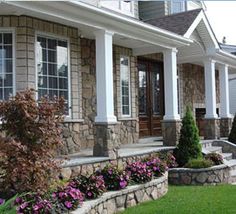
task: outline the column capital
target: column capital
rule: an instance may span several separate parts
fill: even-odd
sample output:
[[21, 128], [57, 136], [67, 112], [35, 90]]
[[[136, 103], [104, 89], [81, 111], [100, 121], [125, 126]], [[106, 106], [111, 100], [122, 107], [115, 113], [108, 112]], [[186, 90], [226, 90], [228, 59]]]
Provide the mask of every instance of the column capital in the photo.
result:
[[104, 29], [99, 29], [101, 30], [96, 30], [93, 32], [95, 36], [104, 35], [108, 35], [112, 36], [115, 34], [113, 33], [115, 32]]
[[168, 53], [177, 53], [178, 52], [177, 48], [169, 48], [171, 49], [167, 49], [163, 50], [163, 54]]
[[215, 60], [211, 57], [205, 57], [203, 60], [204, 64], [209, 63], [214, 63], [215, 65], [216, 61], [217, 60]]

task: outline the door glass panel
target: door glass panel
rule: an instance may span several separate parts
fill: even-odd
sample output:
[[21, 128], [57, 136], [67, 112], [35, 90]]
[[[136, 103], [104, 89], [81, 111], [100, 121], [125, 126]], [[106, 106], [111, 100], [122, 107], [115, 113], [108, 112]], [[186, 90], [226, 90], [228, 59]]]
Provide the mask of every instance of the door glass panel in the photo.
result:
[[139, 65], [139, 114], [146, 114], [147, 112], [147, 101], [146, 97], [147, 87], [147, 81], [146, 70], [146, 66], [144, 65]]
[[153, 69], [152, 75], [152, 79], [151, 77], [152, 83], [152, 96], [153, 100], [152, 104], [153, 110], [153, 114], [160, 115], [161, 111], [160, 110], [160, 102], [161, 96], [160, 96], [161, 91], [160, 84], [160, 75], [156, 67], [154, 71]]

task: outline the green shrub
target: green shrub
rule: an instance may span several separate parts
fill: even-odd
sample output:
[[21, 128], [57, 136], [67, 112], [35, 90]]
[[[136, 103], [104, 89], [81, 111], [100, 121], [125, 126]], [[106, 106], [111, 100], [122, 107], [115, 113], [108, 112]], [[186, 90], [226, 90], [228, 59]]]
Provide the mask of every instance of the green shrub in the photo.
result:
[[189, 160], [187, 164], [184, 166], [187, 168], [199, 169], [200, 168], [207, 168], [213, 166], [213, 162], [211, 160], [201, 159], [193, 159]]
[[186, 113], [182, 121], [182, 125], [180, 134], [179, 145], [178, 143], [177, 148], [174, 152], [176, 159], [176, 160], [179, 165], [179, 166], [183, 166], [191, 159], [198, 159], [202, 157], [200, 140], [199, 135], [198, 129], [197, 127], [191, 111], [189, 107], [187, 107]]
[[232, 126], [230, 134], [228, 140], [233, 143], [236, 144], [236, 114], [235, 114]]

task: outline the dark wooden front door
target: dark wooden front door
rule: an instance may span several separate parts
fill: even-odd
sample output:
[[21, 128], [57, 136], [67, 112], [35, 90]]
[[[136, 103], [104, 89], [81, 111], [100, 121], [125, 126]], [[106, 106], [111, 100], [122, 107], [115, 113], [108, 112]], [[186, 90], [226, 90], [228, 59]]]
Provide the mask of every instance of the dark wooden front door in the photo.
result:
[[139, 80], [139, 121], [140, 137], [151, 136], [161, 136], [161, 121], [163, 117], [163, 102], [164, 104], [163, 95], [163, 64], [159, 62], [148, 61], [144, 60], [139, 60], [138, 64]]

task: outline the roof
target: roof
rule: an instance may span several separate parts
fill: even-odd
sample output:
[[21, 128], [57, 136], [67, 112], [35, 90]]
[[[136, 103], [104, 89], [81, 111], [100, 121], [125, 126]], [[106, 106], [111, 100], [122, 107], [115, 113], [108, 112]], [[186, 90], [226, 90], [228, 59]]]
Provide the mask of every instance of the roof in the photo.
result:
[[197, 10], [193, 10], [179, 13], [166, 16], [158, 18], [156, 18], [144, 21], [147, 23], [166, 30], [170, 31], [183, 36], [188, 30], [202, 9], [195, 9]]

